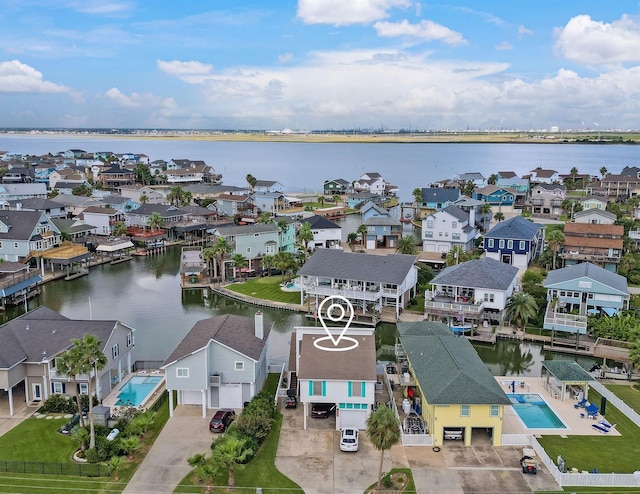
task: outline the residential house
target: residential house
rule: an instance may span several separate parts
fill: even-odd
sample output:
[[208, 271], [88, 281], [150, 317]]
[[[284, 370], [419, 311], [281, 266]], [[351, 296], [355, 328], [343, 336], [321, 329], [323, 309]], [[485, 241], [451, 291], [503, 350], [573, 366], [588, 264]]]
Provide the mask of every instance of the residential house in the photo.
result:
[[199, 165], [193, 165], [185, 168], [181, 168], [173, 170], [167, 170], [165, 173], [166, 179], [168, 184], [173, 186], [178, 185], [184, 185], [194, 183], [203, 183], [210, 167], [204, 163]]
[[358, 209], [367, 203], [370, 202], [378, 204], [384, 202], [386, 198], [381, 195], [366, 191], [358, 191], [348, 195], [347, 200], [347, 207], [353, 209]]
[[530, 187], [530, 183], [528, 179], [519, 177], [514, 175], [509, 177], [499, 177], [496, 182], [495, 185], [501, 188], [506, 188], [514, 191], [518, 194], [524, 194], [526, 195]]
[[599, 195], [605, 195], [611, 201], [621, 200], [622, 201], [628, 199], [631, 195], [631, 191], [640, 187], [640, 177], [636, 176], [620, 175], [609, 175], [601, 179], [598, 187], [597, 182], [589, 185], [586, 190], [590, 194], [595, 193], [594, 188], [599, 188]]
[[46, 185], [41, 183], [18, 183], [14, 184], [0, 184], [0, 202], [4, 202], [34, 198], [45, 199], [47, 198], [47, 192]]
[[88, 237], [96, 234], [97, 227], [86, 223], [82, 220], [78, 219], [56, 218], [52, 218], [52, 221], [59, 230], [63, 236], [65, 236], [75, 243], [84, 243], [84, 240]]
[[564, 267], [587, 261], [598, 265], [615, 273], [622, 257], [624, 228], [622, 225], [602, 224], [566, 223], [564, 229], [565, 240], [560, 256], [564, 262]]
[[475, 226], [470, 218], [469, 224], [476, 227], [482, 231], [486, 231], [490, 225], [493, 215], [492, 211], [485, 213], [481, 212], [485, 202], [465, 196], [461, 196], [453, 205], [467, 213], [470, 217], [473, 215], [475, 219]]
[[179, 405], [197, 405], [202, 407], [202, 417], [207, 417], [208, 409], [229, 408], [239, 410], [261, 390], [268, 374], [267, 357], [271, 327], [264, 327], [264, 318], [262, 312], [256, 312], [254, 319], [232, 314], [227, 314], [197, 321], [194, 325], [165, 361], [161, 368], [165, 370], [166, 387], [169, 397], [169, 415], [173, 416], [174, 403], [173, 396], [176, 391]]
[[561, 180], [557, 171], [548, 169], [537, 168], [530, 171], [530, 181], [534, 183], [541, 183], [550, 184], [557, 183]]
[[71, 194], [59, 194], [49, 199], [52, 201], [64, 206], [69, 216], [76, 217], [82, 213], [87, 207], [94, 206], [101, 207], [107, 205], [98, 198], [83, 196], [75, 196]]
[[430, 281], [431, 291], [425, 294], [425, 311], [428, 320], [446, 322], [450, 326], [470, 328], [473, 324], [478, 325], [485, 320], [494, 323], [502, 322], [507, 302], [515, 290], [518, 268], [487, 257], [450, 266], [446, 268]]
[[468, 173], [463, 173], [455, 177], [454, 180], [463, 185], [468, 182], [472, 182], [475, 187], [484, 187], [487, 183], [487, 179], [479, 172], [472, 172]]
[[208, 231], [216, 237], [224, 237], [234, 250], [229, 253], [226, 263], [230, 263], [234, 254], [240, 254], [249, 261], [248, 269], [259, 269], [261, 259], [266, 255], [275, 255], [279, 250], [280, 231], [276, 223], [271, 222], [266, 224], [262, 223], [258, 223], [245, 225], [237, 225], [231, 224], [214, 227]]
[[369, 201], [360, 207], [360, 213], [362, 217], [363, 222], [373, 217], [389, 217], [389, 211], [373, 202]]
[[156, 212], [162, 219], [162, 228], [168, 231], [172, 231], [174, 227], [185, 220], [186, 212], [172, 205], [164, 204], [147, 204], [140, 205], [137, 209], [124, 212], [127, 225], [135, 228], [144, 229], [149, 228], [149, 218]]
[[566, 185], [540, 183], [534, 185], [531, 190], [529, 199], [526, 205], [528, 210], [530, 210], [533, 216], [550, 217], [558, 217], [563, 214], [562, 204], [566, 196]]
[[289, 202], [285, 195], [280, 192], [263, 192], [259, 191], [252, 194], [253, 203], [258, 210], [262, 213], [270, 213], [272, 216], [289, 208]]
[[626, 278], [589, 262], [584, 262], [559, 269], [550, 271], [543, 284], [547, 291], [547, 306], [544, 319], [544, 329], [574, 334], [586, 334], [587, 328], [587, 316], [593, 314], [603, 314], [612, 315], [621, 310], [628, 308], [630, 298]]
[[324, 297], [335, 295], [345, 296], [352, 304], [355, 310], [354, 324], [377, 324], [381, 313], [386, 307], [397, 318], [416, 293], [417, 279], [416, 256], [397, 254], [378, 255], [346, 252], [338, 249], [317, 249], [298, 271], [303, 289], [301, 293], [301, 305], [306, 295], [315, 299], [315, 308]]
[[49, 174], [49, 188], [53, 190], [58, 188], [59, 184], [62, 182], [76, 186], [89, 185], [86, 175], [82, 172], [71, 168], [64, 168], [62, 169], [56, 169]]
[[157, 189], [139, 184], [134, 184], [132, 185], [122, 185], [118, 190], [121, 196], [129, 199], [134, 203], [140, 204], [144, 202], [140, 199], [145, 197], [144, 203], [155, 204], [160, 204], [165, 201], [165, 195]]
[[499, 210], [511, 211], [515, 203], [517, 194], [514, 190], [490, 184], [482, 188], [478, 188], [473, 190], [472, 198], [489, 203], [492, 206], [498, 206]]
[[579, 199], [578, 201], [581, 205], [583, 210], [595, 209], [606, 210], [607, 205], [607, 201], [602, 199], [601, 197], [595, 196], [588, 196]]
[[396, 218], [390, 215], [385, 216], [373, 216], [363, 222], [367, 228], [366, 243], [366, 249], [387, 248], [397, 248], [398, 242], [402, 235], [402, 223]]
[[0, 258], [8, 261], [21, 262], [33, 255], [60, 245], [61, 241], [61, 234], [50, 218], [44, 213], [37, 211], [5, 211], [0, 211]]
[[232, 195], [250, 196], [251, 191], [249, 186], [243, 187], [224, 185], [200, 184], [192, 184], [183, 187], [184, 190], [190, 192], [192, 195], [193, 201], [200, 204], [204, 201], [211, 201], [215, 200], [223, 194]]
[[216, 208], [220, 216], [227, 216], [232, 217], [238, 215], [246, 217], [255, 217], [257, 214], [257, 208], [251, 195], [243, 195], [219, 194], [216, 200]]
[[71, 159], [77, 159], [85, 157], [88, 153], [84, 150], [78, 149], [68, 149], [62, 153], [63, 157]]
[[15, 262], [5, 261], [0, 264], [0, 306], [3, 311], [9, 306], [15, 306], [26, 302], [26, 300], [31, 298], [40, 292], [39, 285], [42, 279], [37, 270], [32, 270], [29, 265], [19, 262]]
[[271, 180], [256, 180], [256, 184], [252, 187], [254, 192], [263, 193], [281, 193], [284, 191], [284, 187], [280, 182]]
[[616, 222], [617, 218], [615, 214], [603, 209], [591, 208], [577, 212], [573, 214], [573, 221], [576, 223], [601, 224], [612, 225]]
[[544, 246], [544, 226], [534, 223], [520, 216], [515, 216], [497, 224], [484, 235], [484, 247], [486, 256], [510, 265], [525, 271], [532, 260], [540, 255]]
[[[103, 321], [95, 320], [76, 320], [70, 319], [44, 306], [41, 306], [0, 326], [0, 337], [4, 343], [0, 347], [0, 389], [6, 390], [9, 398], [10, 414], [13, 415], [14, 399], [13, 394], [17, 391], [23, 392], [27, 403], [44, 401], [54, 394], [73, 396], [77, 390], [80, 394], [88, 394], [88, 382], [91, 378], [98, 399], [102, 399], [128, 373], [132, 371], [133, 362], [132, 355], [134, 344], [134, 329], [116, 320]], [[76, 376], [78, 389], [73, 391], [71, 377], [61, 372], [57, 364], [62, 355], [73, 346], [73, 339], [81, 339], [86, 334], [96, 336], [100, 342], [100, 348], [106, 357], [107, 362], [103, 369], [91, 373]]]
[[[296, 372], [299, 389], [300, 403], [304, 406], [303, 418], [303, 428], [307, 429], [307, 418], [311, 416], [312, 403], [322, 403], [336, 405], [336, 430], [348, 427], [366, 430], [366, 423], [375, 403], [375, 386], [377, 379], [375, 338], [373, 329], [349, 328], [345, 334], [346, 338], [353, 338], [358, 342], [355, 347], [341, 351], [332, 351], [338, 348], [348, 348], [352, 341], [342, 337], [335, 347], [329, 340], [328, 347], [331, 351], [324, 350], [320, 338], [327, 337], [324, 328], [310, 327], [296, 327], [291, 339], [293, 362], [292, 372]], [[341, 330], [333, 330], [332, 334], [337, 338]]]
[[483, 437], [489, 436], [492, 446], [502, 446], [503, 419], [506, 407], [510, 406], [511, 402], [468, 340], [457, 337], [442, 324], [423, 322], [397, 324], [402, 355], [407, 360], [413, 397], [413, 410], [418, 410], [432, 439], [432, 445], [439, 447], [443, 445], [445, 429], [461, 430], [465, 446], [471, 446], [476, 437], [475, 433], [482, 431]]
[[429, 188], [422, 188], [422, 197], [421, 202], [417, 206], [419, 210], [419, 217], [423, 219], [426, 215], [438, 210], [443, 209], [455, 203], [461, 196], [460, 190], [455, 188], [427, 187]]
[[119, 195], [112, 195], [108, 194], [110, 195], [105, 195], [100, 198], [101, 202], [105, 203], [109, 207], [126, 212], [134, 210], [141, 206], [140, 204], [127, 197]]
[[370, 173], [365, 173], [357, 180], [353, 182], [353, 187], [354, 191], [365, 191], [382, 196], [386, 195], [387, 188], [387, 184], [383, 177], [378, 172], [368, 172]]
[[56, 166], [55, 163], [50, 162], [48, 163], [39, 165], [34, 167], [34, 182], [41, 183], [49, 184], [49, 177], [52, 172], [56, 170]]
[[107, 207], [93, 206], [89, 206], [82, 211], [80, 218], [86, 223], [95, 226], [95, 234], [101, 236], [108, 236], [112, 234], [113, 228], [117, 223], [126, 221], [125, 220], [124, 212]]
[[67, 215], [66, 207], [62, 204], [48, 199], [38, 198], [31, 198], [27, 199], [13, 200], [8, 202], [8, 209], [16, 211], [24, 210], [25, 211], [39, 211], [45, 213], [50, 218], [65, 218]]
[[2, 183], [6, 184], [15, 183], [13, 184], [24, 183], [29, 183], [33, 181], [34, 177], [34, 171], [31, 167], [27, 168], [22, 163], [18, 164], [14, 164], [10, 163], [10, 164], [2, 176]]
[[348, 181], [341, 178], [337, 178], [339, 179], [327, 180], [324, 181], [323, 190], [324, 195], [340, 195], [345, 194], [349, 191], [350, 185]]
[[438, 252], [445, 253], [451, 250], [455, 246], [461, 247], [465, 251], [471, 251], [475, 246], [475, 240], [479, 233], [475, 224], [475, 209], [470, 209], [470, 214], [455, 206], [452, 205], [435, 212], [423, 218], [422, 225], [422, 239], [423, 245], [422, 250], [426, 252]]
[[309, 245], [309, 249], [314, 250], [317, 248], [341, 248], [342, 231], [342, 227], [320, 215], [314, 215], [312, 216], [301, 220], [301, 223], [308, 223], [313, 234], [313, 239]]
[[105, 189], [116, 189], [121, 186], [135, 183], [135, 173], [119, 165], [112, 165], [102, 169], [97, 178]]

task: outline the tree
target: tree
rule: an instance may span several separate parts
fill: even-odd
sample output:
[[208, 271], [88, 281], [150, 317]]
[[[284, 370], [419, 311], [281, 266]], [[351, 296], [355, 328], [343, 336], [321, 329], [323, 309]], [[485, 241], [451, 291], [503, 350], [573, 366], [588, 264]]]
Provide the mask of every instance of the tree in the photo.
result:
[[216, 441], [212, 447], [212, 455], [211, 460], [215, 468], [219, 469], [226, 469], [228, 472], [228, 488], [235, 489], [235, 473], [236, 469], [241, 468], [245, 460], [253, 453], [252, 449], [247, 446], [247, 440], [238, 438], [231, 435], [227, 435]]
[[466, 197], [471, 197], [476, 186], [472, 180], [469, 180], [464, 183], [462, 190], [463, 195], [468, 196]]
[[115, 224], [112, 229], [112, 235], [115, 237], [121, 237], [126, 235], [127, 233], [127, 227], [125, 223], [121, 221]]
[[[211, 247], [213, 255], [218, 261], [218, 266], [220, 270], [220, 276], [224, 279], [226, 279], [225, 262], [226, 254], [232, 252], [233, 248], [231, 244], [227, 241], [225, 237], [218, 237], [212, 247]], [[216, 268], [216, 273], [214, 276], [218, 276]]]
[[418, 216], [419, 207], [423, 200], [423, 195], [422, 188], [416, 187], [418, 188], [413, 189], [412, 194], [414, 202], [415, 208], [415, 216]]
[[258, 180], [253, 175], [249, 174], [246, 175], [246, 180], [250, 187], [252, 191], [256, 184]]
[[262, 224], [268, 224], [272, 222], [272, 218], [270, 213], [267, 212], [263, 212], [258, 218], [257, 223]]
[[500, 211], [494, 215], [494, 217], [499, 223], [505, 219], [505, 215]]
[[559, 249], [563, 245], [565, 240], [565, 236], [563, 232], [559, 229], [553, 229], [547, 234], [546, 241], [549, 248], [553, 253], [552, 264], [552, 269], [556, 270], [556, 260]]
[[238, 253], [233, 256], [231, 265], [234, 269], [234, 277], [237, 273], [237, 272], [242, 270], [242, 269], [247, 267], [249, 263], [245, 256], [241, 254]]
[[77, 352], [80, 373], [90, 375], [95, 371], [95, 377], [88, 380], [89, 411], [90, 437], [89, 449], [95, 448], [95, 427], [93, 413], [93, 398], [94, 394], [93, 387], [93, 379], [97, 380], [97, 372], [103, 369], [107, 363], [107, 359], [101, 349], [102, 342], [94, 335], [85, 334], [82, 339], [72, 339], [73, 344], [72, 351]]
[[141, 447], [140, 440], [139, 436], [131, 435], [120, 439], [120, 446], [122, 450], [126, 453], [129, 459], [133, 459], [133, 453]]
[[380, 406], [372, 413], [367, 420], [367, 434], [371, 442], [377, 450], [381, 451], [377, 488], [380, 489], [381, 485], [384, 456], [385, 451], [389, 449], [400, 441], [400, 433], [399, 424], [391, 408], [384, 406]]
[[455, 245], [446, 253], [446, 262], [447, 266], [451, 266], [468, 261], [470, 257], [468, 253], [459, 245]]
[[[56, 362], [59, 372], [71, 378], [72, 382], [73, 395], [78, 409], [80, 427], [84, 430], [85, 424], [82, 409], [82, 405], [78, 389], [77, 375], [82, 373], [82, 362], [81, 355], [78, 350], [78, 347], [74, 346], [62, 354], [61, 358], [56, 358]], [[81, 444], [81, 449], [84, 449]]]
[[359, 235], [360, 240], [363, 248], [364, 248], [366, 238], [367, 234], [367, 226], [363, 223], [358, 226], [358, 227], [356, 231]]
[[112, 456], [107, 464], [108, 471], [110, 474], [114, 474], [114, 480], [118, 482], [120, 478], [119, 475], [119, 471], [122, 466], [124, 462], [124, 457], [120, 456]]
[[271, 276], [271, 268], [273, 268], [275, 264], [274, 256], [272, 255], [264, 255], [261, 261], [262, 270], [263, 269], [267, 270], [268, 276]]
[[146, 204], [148, 202], [149, 198], [146, 194], [142, 194], [139, 199], [140, 203], [142, 204]]
[[488, 218], [490, 223], [491, 217], [492, 209], [490, 204], [486, 202], [485, 201], [479, 209], [479, 213], [483, 215], [483, 228], [486, 233], [487, 229], [487, 220]]
[[607, 170], [606, 166], [602, 166], [599, 171], [603, 179], [607, 176], [607, 174], [608, 170]]
[[[71, 436], [78, 441], [81, 451], [84, 452], [86, 448], [89, 438], [89, 433], [84, 425], [80, 425], [73, 428], [71, 432]], [[80, 416], [82, 419], [82, 415], [80, 412]]]
[[290, 252], [279, 252], [274, 255], [274, 262], [277, 269], [281, 271], [282, 275], [283, 282], [285, 281], [285, 277], [288, 272], [297, 269], [298, 263], [294, 254]]
[[72, 188], [72, 195], [77, 196], [85, 196], [90, 197], [92, 194], [92, 188], [85, 184], [83, 184]]
[[137, 182], [146, 185], [150, 185], [153, 180], [151, 173], [148, 167], [142, 163], [138, 163], [134, 170], [135, 177]]
[[297, 233], [297, 237], [298, 241], [303, 246], [304, 258], [306, 262], [308, 254], [308, 246], [310, 242], [314, 240], [314, 235], [308, 222], [301, 223], [301, 225]]
[[205, 483], [205, 492], [211, 492], [213, 482], [218, 472], [218, 468], [202, 454], [199, 453], [187, 459], [187, 461], [190, 466], [195, 468], [195, 476], [201, 481]]
[[352, 252], [355, 250], [353, 245], [357, 242], [358, 238], [358, 234], [354, 232], [350, 232], [347, 237], [347, 241]]
[[396, 253], [403, 254], [415, 255], [417, 252], [414, 237], [410, 235], [399, 238], [397, 246]]
[[176, 207], [178, 207], [189, 204], [192, 198], [192, 194], [179, 186], [175, 186], [170, 189], [170, 191], [167, 195], [167, 199], [170, 203]]
[[491, 174], [488, 179], [487, 182], [489, 184], [494, 185], [497, 183], [498, 179], [498, 175], [496, 174]]
[[149, 217], [147, 221], [147, 226], [153, 231], [154, 231], [161, 228], [163, 224], [163, 220], [162, 216], [158, 213], [157, 212], [153, 212]]
[[320, 204], [322, 208], [324, 205], [325, 198], [322, 194], [321, 196], [318, 196], [317, 200]]
[[632, 334], [630, 341], [632, 342], [629, 351], [629, 357], [631, 358], [631, 362], [634, 367], [640, 366], [640, 332], [635, 328]]
[[511, 318], [515, 318], [517, 322], [517, 327], [519, 328], [523, 327], [523, 322], [526, 326], [527, 321], [535, 316], [538, 310], [538, 306], [533, 296], [524, 292], [520, 292], [510, 297], [507, 303], [506, 308], [507, 312]]

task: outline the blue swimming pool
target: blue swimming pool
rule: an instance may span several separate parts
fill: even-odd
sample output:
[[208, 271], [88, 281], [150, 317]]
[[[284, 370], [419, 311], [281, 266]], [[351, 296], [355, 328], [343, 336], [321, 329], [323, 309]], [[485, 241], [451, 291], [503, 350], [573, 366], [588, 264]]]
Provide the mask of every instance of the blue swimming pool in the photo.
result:
[[140, 406], [157, 385], [161, 382], [163, 378], [158, 376], [133, 376], [122, 387], [118, 395], [118, 399], [115, 405], [120, 406], [128, 405], [133, 406]]
[[566, 429], [565, 425], [555, 414], [540, 395], [536, 394], [507, 394], [510, 400], [513, 408], [527, 428], [532, 429]]

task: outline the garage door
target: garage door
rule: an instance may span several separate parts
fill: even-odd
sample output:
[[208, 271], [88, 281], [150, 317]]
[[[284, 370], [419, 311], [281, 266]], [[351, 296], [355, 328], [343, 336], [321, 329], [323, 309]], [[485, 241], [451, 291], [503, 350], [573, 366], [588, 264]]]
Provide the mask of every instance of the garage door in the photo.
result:
[[443, 253], [447, 253], [449, 250], [449, 246], [447, 245], [441, 245], [439, 248], [439, 252]]
[[423, 250], [426, 252], [436, 252], [436, 244], [432, 242], [426, 242], [425, 244], [424, 242], [424, 246]]
[[362, 430], [366, 429], [367, 410], [350, 410], [340, 409], [339, 413], [339, 417], [337, 423], [337, 429], [343, 429], [341, 428], [351, 427], [356, 428]]
[[201, 391], [197, 390], [183, 390], [182, 393], [182, 403], [186, 405], [202, 405], [202, 395]]
[[240, 384], [235, 385], [227, 385], [219, 387], [219, 408], [229, 408], [236, 409], [243, 408], [242, 393], [242, 388]]
[[376, 247], [376, 239], [374, 238], [372, 239], [367, 239], [366, 244], [366, 248], [369, 249], [375, 249]]

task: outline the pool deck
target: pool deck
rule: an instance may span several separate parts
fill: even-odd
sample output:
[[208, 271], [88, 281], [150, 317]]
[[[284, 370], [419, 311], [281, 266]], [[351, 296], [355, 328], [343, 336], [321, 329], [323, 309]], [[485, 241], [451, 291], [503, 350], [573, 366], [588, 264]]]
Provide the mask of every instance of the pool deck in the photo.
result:
[[162, 379], [154, 388], [139, 406], [139, 408], [144, 408], [156, 400], [160, 393], [164, 392], [166, 388], [165, 389], [164, 371], [140, 371], [128, 374], [123, 380], [118, 383], [102, 401], [102, 405], [110, 407], [112, 410], [120, 408], [116, 404], [118, 400], [118, 396], [123, 386], [125, 386], [130, 379], [135, 376], [144, 377], [160, 377]]
[[[517, 384], [515, 388], [515, 394], [527, 394], [534, 393], [540, 395], [547, 404], [564, 423], [568, 427], [564, 429], [532, 429], [526, 428], [513, 408], [509, 406], [504, 407], [503, 428], [503, 434], [517, 434], [530, 433], [536, 435], [558, 435], [562, 436], [579, 435], [613, 436], [617, 436], [621, 434], [614, 428], [605, 435], [591, 426], [604, 419], [599, 413], [594, 420], [588, 418], [584, 408], [575, 409], [576, 400], [570, 397], [563, 401], [560, 397], [556, 398], [545, 389], [543, 381], [538, 377], [528, 377], [496, 376], [495, 379], [507, 394], [511, 394], [511, 383], [515, 380]], [[524, 383], [523, 387], [519, 383]]]

